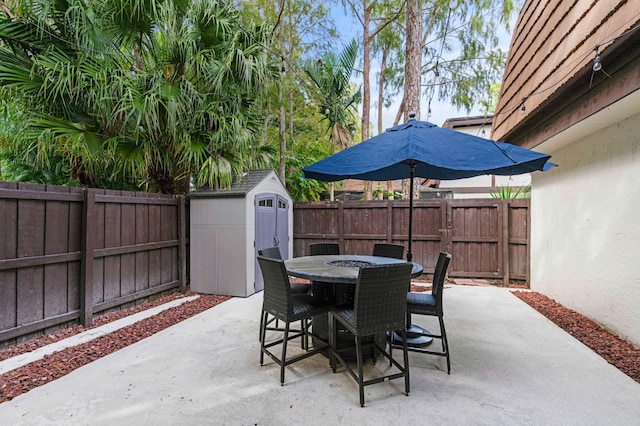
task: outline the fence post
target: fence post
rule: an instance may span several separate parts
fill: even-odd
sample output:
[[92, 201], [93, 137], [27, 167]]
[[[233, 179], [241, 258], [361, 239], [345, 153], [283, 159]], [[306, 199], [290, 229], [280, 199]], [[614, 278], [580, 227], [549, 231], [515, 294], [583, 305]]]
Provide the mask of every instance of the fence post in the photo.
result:
[[503, 249], [502, 247], [503, 265], [503, 285], [508, 286], [510, 278], [510, 255], [509, 236], [510, 223], [509, 219], [510, 213], [510, 203], [506, 200], [502, 200], [502, 212], [500, 216], [502, 217], [502, 241]]
[[186, 217], [185, 196], [178, 196], [178, 236], [179, 240], [178, 251], [178, 258], [179, 287], [180, 291], [184, 293], [186, 290], [186, 265], [187, 261], [186, 254]]
[[93, 313], [93, 282], [95, 238], [96, 211], [95, 196], [95, 192], [85, 188], [84, 195], [82, 217], [82, 227], [81, 231], [82, 239], [82, 250], [80, 286], [80, 323], [85, 327], [89, 327], [92, 325]]

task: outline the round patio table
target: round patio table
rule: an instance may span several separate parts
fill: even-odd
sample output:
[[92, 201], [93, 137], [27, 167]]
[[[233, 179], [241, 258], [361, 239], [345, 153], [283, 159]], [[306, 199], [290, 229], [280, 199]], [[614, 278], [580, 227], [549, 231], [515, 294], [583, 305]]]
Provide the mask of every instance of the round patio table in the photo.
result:
[[[406, 260], [386, 257], [359, 255], [319, 255], [293, 258], [285, 261], [288, 274], [294, 277], [309, 279], [312, 283], [314, 296], [323, 298], [335, 305], [343, 305], [352, 304], [360, 267], [375, 265], [406, 263]], [[328, 314], [323, 314], [313, 318], [313, 332], [322, 338], [328, 337]], [[353, 336], [347, 330], [338, 329], [338, 337], [337, 341], [338, 347], [352, 346]], [[411, 274], [412, 278], [422, 275], [423, 267], [419, 264], [411, 261], [413, 265]], [[374, 337], [381, 346], [385, 343], [385, 335]], [[370, 356], [376, 357], [375, 353]]]
[[[407, 260], [386, 257], [359, 255], [321, 255], [317, 256], [307, 256], [294, 258], [284, 261], [289, 275], [314, 281], [345, 284], [356, 284], [360, 267], [365, 266], [401, 263], [405, 263]], [[419, 263], [411, 262], [413, 265], [411, 276], [416, 277], [422, 275], [423, 268]]]

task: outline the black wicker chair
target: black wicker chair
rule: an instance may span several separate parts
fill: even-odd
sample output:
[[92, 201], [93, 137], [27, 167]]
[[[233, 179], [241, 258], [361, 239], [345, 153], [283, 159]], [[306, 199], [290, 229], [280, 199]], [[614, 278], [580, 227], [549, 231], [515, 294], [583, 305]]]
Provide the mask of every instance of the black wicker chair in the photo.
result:
[[[259, 255], [278, 260], [283, 260], [279, 247], [273, 246], [258, 251]], [[309, 284], [295, 283], [290, 283], [293, 294], [299, 294], [310, 293], [313, 287]]]
[[308, 251], [309, 255], [313, 256], [320, 255], [340, 255], [340, 248], [338, 243], [312, 243], [308, 245]]
[[[313, 281], [311, 284], [313, 288], [312, 292], [315, 296], [331, 302], [336, 302], [334, 301], [336, 287], [334, 283], [331, 283], [319, 281]], [[325, 255], [340, 255], [340, 247], [338, 243], [312, 243], [308, 245], [308, 255], [312, 256]]]
[[[411, 263], [401, 263], [388, 265], [379, 265], [361, 268], [356, 286], [354, 304], [352, 308], [333, 307], [329, 314], [329, 333], [331, 348], [331, 365], [334, 373], [336, 369], [336, 358], [359, 384], [360, 405], [364, 407], [364, 387], [373, 384], [402, 377], [405, 379], [405, 392], [408, 396], [410, 390], [409, 369], [405, 324], [407, 304], [406, 300], [412, 267]], [[371, 346], [374, 351], [378, 351], [383, 355], [400, 371], [364, 381], [363, 368], [363, 357], [362, 352], [363, 346]], [[390, 354], [373, 339], [368, 343], [363, 343], [363, 338], [398, 329], [398, 326], [401, 331], [403, 346], [404, 364], [400, 365]], [[352, 351], [353, 347], [342, 348], [338, 349], [336, 345], [337, 337], [337, 322], [341, 323], [345, 328], [355, 336], [355, 347], [357, 362], [358, 374], [356, 374], [342, 356], [342, 352]]]
[[[274, 246], [259, 250], [258, 251], [258, 255], [278, 260], [282, 260], [282, 256], [279, 247]], [[290, 283], [291, 289], [294, 294], [304, 294], [311, 293], [312, 288], [312, 284]], [[278, 319], [274, 317], [268, 320], [267, 326], [275, 321], [275, 327], [267, 327], [267, 330], [276, 331], [284, 331], [279, 326]], [[305, 348], [308, 344], [308, 340], [304, 338], [302, 347]], [[261, 316], [260, 331], [262, 328], [264, 319], [262, 315]], [[300, 330], [289, 330], [294, 332], [298, 332], [302, 330], [302, 325]], [[259, 334], [259, 341], [261, 338], [261, 331]]]
[[432, 293], [409, 292], [407, 295], [407, 312], [406, 325], [412, 333], [415, 327], [411, 327], [411, 314], [417, 314], [438, 317], [440, 328], [440, 334], [433, 334], [425, 330], [418, 327], [419, 331], [416, 336], [425, 336], [440, 339], [442, 344], [442, 350], [438, 351], [419, 347], [409, 347], [410, 351], [441, 356], [446, 357], [448, 374], [451, 374], [449, 349], [443, 317], [443, 294], [444, 282], [449, 264], [452, 257], [449, 253], [440, 252], [434, 273], [432, 289]]
[[[327, 311], [329, 307], [326, 303], [314, 298], [308, 294], [292, 294], [284, 261], [258, 256], [258, 260], [264, 280], [264, 300], [262, 310], [260, 337], [261, 350], [260, 355], [260, 365], [263, 365], [265, 353], [280, 366], [280, 384], [284, 385], [285, 370], [286, 366], [316, 354], [327, 348], [328, 343], [309, 331], [306, 321], [313, 316]], [[309, 350], [305, 344], [306, 350], [301, 354], [287, 359], [287, 341], [300, 337], [307, 342], [310, 335], [314, 337], [314, 350]], [[283, 337], [266, 343], [266, 334], [269, 314], [284, 323]], [[290, 335], [290, 324], [301, 320], [302, 328]], [[280, 358], [271, 352], [270, 348], [277, 345], [283, 345]]]
[[404, 257], [404, 246], [396, 244], [380, 243], [376, 243], [374, 246], [372, 255], [375, 256], [388, 257], [392, 258], [401, 259]]

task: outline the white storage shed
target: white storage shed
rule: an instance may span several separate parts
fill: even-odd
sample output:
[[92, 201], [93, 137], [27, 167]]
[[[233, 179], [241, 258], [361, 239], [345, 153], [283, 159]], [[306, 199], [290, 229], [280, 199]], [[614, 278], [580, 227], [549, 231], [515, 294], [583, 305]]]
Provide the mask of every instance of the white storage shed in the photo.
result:
[[284, 259], [288, 258], [293, 249], [293, 220], [292, 199], [274, 170], [253, 170], [244, 174], [241, 179], [234, 181], [230, 189], [224, 190], [201, 189], [190, 193], [190, 288], [194, 292], [245, 297], [263, 289], [262, 277], [256, 257], [259, 249], [278, 245]]

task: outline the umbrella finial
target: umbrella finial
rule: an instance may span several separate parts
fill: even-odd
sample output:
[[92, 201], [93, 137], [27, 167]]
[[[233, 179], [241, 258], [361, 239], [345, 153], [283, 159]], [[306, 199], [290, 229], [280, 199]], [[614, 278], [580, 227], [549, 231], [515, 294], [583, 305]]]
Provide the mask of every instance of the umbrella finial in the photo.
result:
[[416, 114], [415, 112], [409, 112], [408, 117], [409, 115], [409, 120], [415, 120]]

